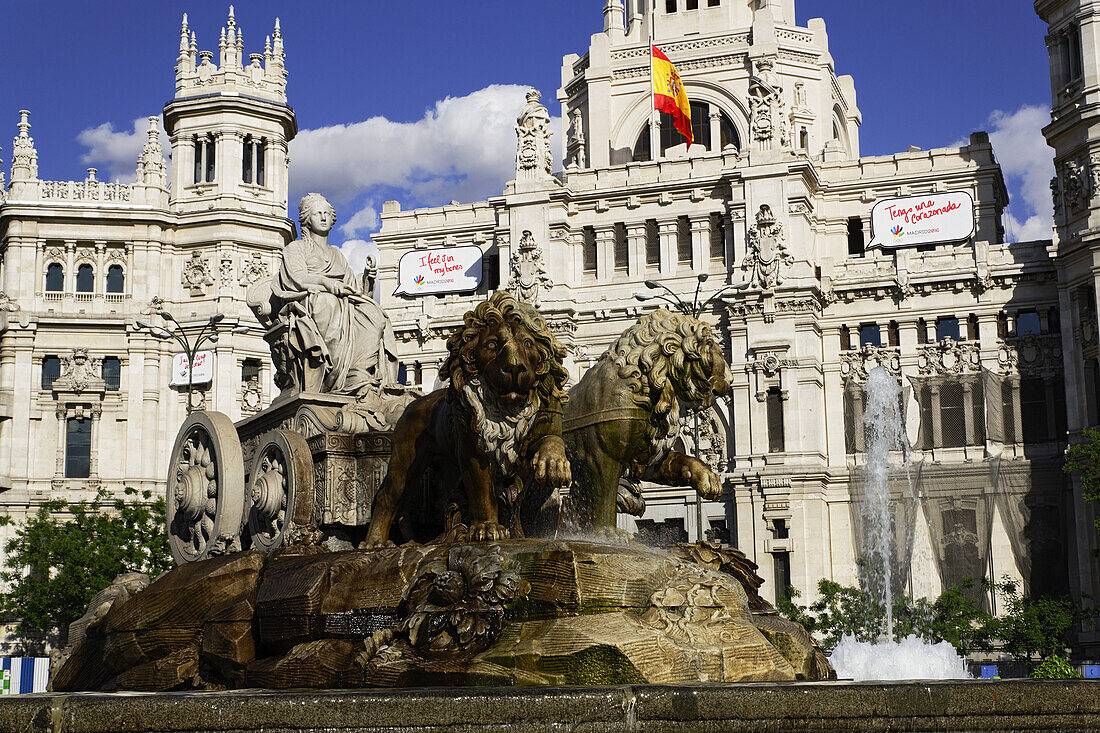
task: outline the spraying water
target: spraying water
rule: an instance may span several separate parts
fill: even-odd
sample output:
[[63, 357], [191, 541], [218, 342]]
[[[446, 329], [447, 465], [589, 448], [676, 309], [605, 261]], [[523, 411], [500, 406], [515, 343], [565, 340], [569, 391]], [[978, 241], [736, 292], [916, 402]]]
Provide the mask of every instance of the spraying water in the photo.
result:
[[[909, 446], [905, 434], [901, 406], [901, 386], [882, 366], [870, 371], [865, 388], [864, 432], [867, 461], [864, 469], [866, 484], [861, 510], [863, 522], [863, 546], [860, 550], [864, 559], [867, 585], [885, 609], [886, 619], [883, 644], [870, 644], [846, 635], [833, 651], [830, 660], [840, 677], [858, 680], [882, 680], [908, 678], [931, 679], [962, 679], [968, 677], [965, 662], [947, 641], [932, 645], [912, 636], [895, 642], [893, 624], [893, 592], [895, 568], [902, 572], [897, 556], [897, 537], [894, 526], [890, 487], [891, 453], [900, 453], [908, 493], [905, 498], [911, 502], [918, 522], [921, 514], [909, 470]], [[912, 532], [909, 528], [904, 543], [907, 562], [911, 554]]]
[[864, 430], [867, 459], [864, 470], [866, 481], [862, 510], [864, 537], [863, 557], [866, 561], [865, 571], [869, 576], [867, 584], [884, 606], [886, 615], [885, 634], [887, 641], [893, 641], [893, 601], [894, 569], [896, 565], [896, 536], [892, 519], [890, 487], [891, 452], [901, 452], [909, 490], [912, 496], [912, 487], [908, 469], [908, 443], [905, 435], [900, 403], [901, 386], [883, 367], [877, 367], [870, 372], [865, 388]]

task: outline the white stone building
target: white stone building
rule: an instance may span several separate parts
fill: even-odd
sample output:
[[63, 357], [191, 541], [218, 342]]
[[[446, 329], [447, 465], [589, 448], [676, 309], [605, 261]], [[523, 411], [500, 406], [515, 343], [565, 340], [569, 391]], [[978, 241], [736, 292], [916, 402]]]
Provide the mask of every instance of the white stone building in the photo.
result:
[[[1072, 339], [1077, 306], [1059, 292], [1059, 250], [1049, 242], [1005, 242], [1001, 221], [1008, 194], [986, 133], [973, 133], [967, 146], [862, 157], [859, 148], [860, 115], [853, 78], [836, 75], [823, 20], [796, 26], [793, 0], [666, 0], [651, 19], [646, 0], [606, 0], [603, 26], [585, 54], [564, 56], [559, 97], [566, 158], [553, 176], [541, 130], [550, 119], [533, 94], [519, 118], [516, 179], [489, 201], [405, 211], [394, 201], [384, 206], [378, 235], [383, 301], [399, 334], [407, 379], [433, 387], [447, 334], [474, 300], [525, 275], [525, 297], [533, 297], [571, 353], [567, 365], [576, 380], [614, 338], [656, 301], [635, 298], [651, 279], [690, 300], [703, 273], [702, 296], [749, 279], [751, 286], [709, 308], [706, 317], [718, 325], [736, 378], [731, 398], [701, 423], [697, 450], [720, 472], [727, 491], [722, 502], [698, 502], [690, 489], [647, 488], [644, 520], [620, 515], [620, 525], [658, 541], [711, 536], [736, 544], [759, 564], [767, 598], [790, 583], [812, 598], [818, 578], [855, 582], [863, 453], [862, 385], [870, 368], [882, 364], [907, 387], [907, 428], [914, 447], [910, 471], [919, 503], [903, 501], [895, 519], [910, 591], [931, 596], [967, 577], [1015, 577], [1035, 594], [1085, 590], [1095, 578], [1087, 518], [1058, 467], [1067, 431], [1063, 340]], [[976, 229], [966, 242], [895, 250], [869, 248], [871, 207], [886, 197], [964, 191], [975, 200]], [[411, 250], [462, 245], [484, 249], [484, 280], [476, 295], [395, 296], [398, 258]], [[688, 151], [666, 118], [660, 126], [662, 153], [652, 161], [649, 148], [650, 71], [647, 44], [653, 22], [656, 42], [679, 70], [691, 101], [695, 143]], [[1073, 391], [1070, 428], [1087, 423]], [[694, 425], [682, 436], [686, 451], [696, 451]]]
[[[175, 76], [175, 95], [163, 112], [173, 163], [170, 174], [159, 141], [158, 119], [151, 116], [148, 141], [137, 163], [135, 183], [103, 183], [92, 168], [84, 181], [52, 181], [39, 176], [49, 163], [37, 159], [27, 111], [22, 112], [12, 152], [10, 182], [0, 189], [0, 280], [0, 511], [18, 519], [49, 498], [89, 499], [100, 486], [115, 492], [126, 485], [163, 494], [172, 445], [186, 410], [186, 389], [169, 387], [173, 355], [183, 351], [173, 342], [159, 340], [134, 325], [139, 318], [164, 324], [152, 311], [164, 307], [192, 332], [217, 312], [225, 315], [215, 349], [215, 378], [196, 389], [195, 403], [240, 418], [270, 403], [273, 388], [268, 347], [244, 299], [247, 286], [271, 273], [282, 247], [293, 238], [293, 226], [287, 218], [287, 144], [297, 132], [295, 114], [286, 103], [283, 40], [277, 23], [262, 52], [245, 57], [242, 37], [231, 13], [219, 44], [217, 66], [212, 52], [200, 51], [184, 17]], [[231, 333], [238, 324], [251, 326], [248, 333]]]

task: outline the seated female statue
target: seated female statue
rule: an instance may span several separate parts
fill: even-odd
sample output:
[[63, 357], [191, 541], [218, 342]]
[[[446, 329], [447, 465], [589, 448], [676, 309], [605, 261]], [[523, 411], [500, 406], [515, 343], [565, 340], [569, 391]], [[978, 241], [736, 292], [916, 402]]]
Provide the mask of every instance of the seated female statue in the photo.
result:
[[374, 300], [360, 292], [358, 282], [340, 249], [328, 244], [328, 236], [335, 223], [335, 210], [324, 197], [316, 193], [309, 193], [301, 199], [299, 206], [301, 237], [284, 248], [279, 269], [272, 282], [272, 292], [283, 304], [277, 317], [288, 324], [288, 345], [298, 364], [299, 386], [303, 391], [324, 392], [361, 396], [378, 388], [396, 383], [397, 363], [393, 331], [386, 315]]

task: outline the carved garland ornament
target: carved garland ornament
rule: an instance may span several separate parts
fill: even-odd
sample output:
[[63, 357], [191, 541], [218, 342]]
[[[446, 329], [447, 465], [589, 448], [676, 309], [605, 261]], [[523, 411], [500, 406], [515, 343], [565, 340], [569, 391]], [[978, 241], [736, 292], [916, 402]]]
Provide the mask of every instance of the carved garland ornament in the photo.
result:
[[885, 347], [866, 345], [857, 350], [841, 352], [841, 375], [846, 383], [864, 383], [873, 369], [877, 367], [884, 367], [890, 375], [896, 378], [901, 375], [900, 350], [895, 347]]
[[981, 367], [978, 342], [968, 341], [957, 341], [951, 338], [946, 338], [935, 344], [918, 348], [917, 364], [919, 372], [923, 376], [936, 375], [957, 375], [969, 372], [979, 371]]

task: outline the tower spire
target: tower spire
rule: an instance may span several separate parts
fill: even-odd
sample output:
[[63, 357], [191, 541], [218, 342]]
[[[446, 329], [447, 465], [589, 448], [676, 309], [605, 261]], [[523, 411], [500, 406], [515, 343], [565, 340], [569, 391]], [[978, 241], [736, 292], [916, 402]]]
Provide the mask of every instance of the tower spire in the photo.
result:
[[12, 182], [20, 180], [33, 180], [37, 178], [37, 153], [34, 147], [33, 140], [28, 134], [30, 127], [28, 110], [20, 110], [19, 113], [21, 118], [18, 124], [18, 136], [13, 140], [12, 176]]

